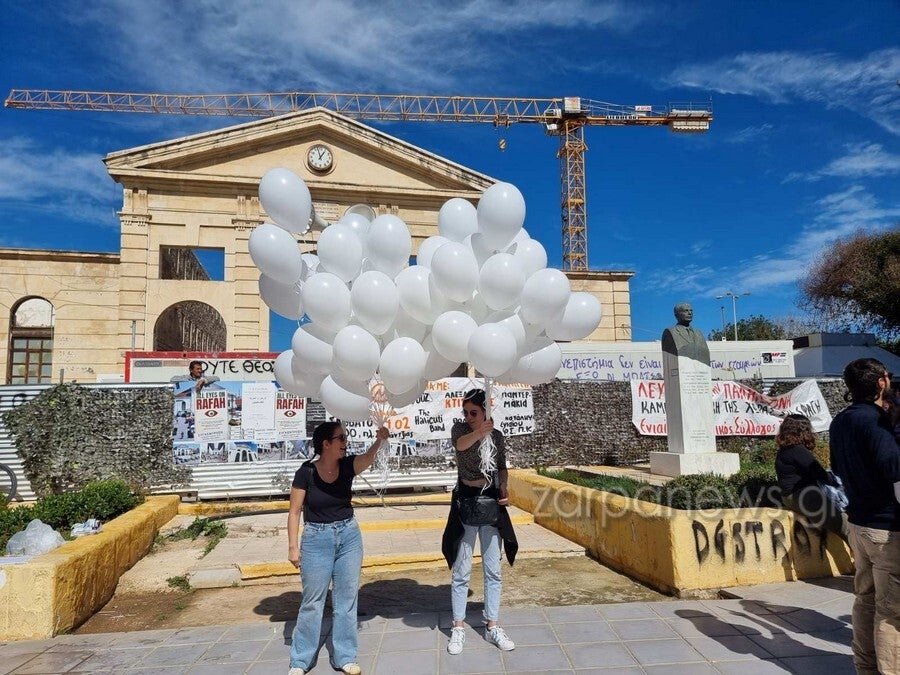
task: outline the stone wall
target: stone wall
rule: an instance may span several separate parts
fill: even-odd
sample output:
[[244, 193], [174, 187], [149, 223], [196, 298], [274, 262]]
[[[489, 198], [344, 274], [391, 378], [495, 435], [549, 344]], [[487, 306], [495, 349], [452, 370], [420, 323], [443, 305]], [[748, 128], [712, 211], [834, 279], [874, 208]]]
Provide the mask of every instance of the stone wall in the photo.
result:
[[[631, 422], [631, 386], [629, 382], [568, 381], [556, 380], [550, 383], [534, 387], [535, 432], [530, 435], [506, 439], [510, 465], [521, 467], [572, 465], [626, 465], [649, 461], [649, 451], [667, 451], [666, 437], [640, 436]], [[820, 381], [819, 386], [833, 416], [847, 405], [843, 400], [844, 384], [839, 381]], [[760, 440], [771, 440], [771, 437], [717, 437], [718, 450], [737, 451], [741, 446]], [[797, 386], [797, 381], [780, 381], [773, 384], [771, 394], [781, 394]], [[761, 381], [744, 382], [759, 391]]]

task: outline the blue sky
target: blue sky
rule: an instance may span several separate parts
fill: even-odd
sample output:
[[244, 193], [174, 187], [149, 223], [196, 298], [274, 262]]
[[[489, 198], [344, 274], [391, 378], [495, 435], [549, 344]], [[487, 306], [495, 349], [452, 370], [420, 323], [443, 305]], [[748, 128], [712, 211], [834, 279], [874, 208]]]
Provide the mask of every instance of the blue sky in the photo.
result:
[[[1, 16], [0, 87], [4, 96], [13, 88], [186, 93], [304, 91], [543, 97], [574, 96], [628, 105], [713, 100], [715, 120], [709, 133], [691, 137], [653, 128], [588, 128], [586, 163], [590, 268], [632, 270], [633, 340], [655, 340], [672, 320], [671, 306], [685, 299], [695, 306], [695, 325], [705, 332], [721, 326], [719, 293], [752, 293], [738, 301], [738, 314], [798, 315], [796, 281], [829, 243], [858, 229], [884, 230], [900, 224], [900, 47], [898, 2], [628, 2], [475, 0], [467, 3], [313, 1], [153, 3], [124, 0], [92, 3], [8, 3]], [[106, 153], [247, 120], [151, 115], [3, 110], [0, 132], [0, 246], [117, 251], [120, 189], [107, 175], [101, 159]], [[521, 188], [527, 203], [526, 229], [546, 246], [552, 265], [561, 266], [558, 145], [536, 125], [519, 125], [501, 133], [488, 125], [396, 123], [377, 125], [385, 132]], [[273, 349], [287, 347], [292, 327], [280, 323], [273, 327]]]

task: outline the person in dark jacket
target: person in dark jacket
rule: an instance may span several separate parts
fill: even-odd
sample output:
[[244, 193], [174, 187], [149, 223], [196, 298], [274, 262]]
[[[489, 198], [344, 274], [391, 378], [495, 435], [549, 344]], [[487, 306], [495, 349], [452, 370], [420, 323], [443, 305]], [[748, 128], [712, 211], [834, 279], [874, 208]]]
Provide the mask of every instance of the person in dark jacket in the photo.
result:
[[888, 416], [883, 407], [883, 401], [891, 386], [891, 377], [884, 365], [875, 358], [857, 359], [847, 365], [843, 375], [851, 405], [835, 416], [830, 428], [830, 445], [832, 469], [842, 479], [847, 493], [850, 539], [855, 565], [854, 592], [856, 596], [852, 614], [854, 662], [858, 673], [900, 673], [900, 502], [900, 451]]
[[846, 541], [849, 533], [847, 516], [824, 492], [821, 485], [825, 484], [837, 486], [837, 482], [812, 454], [816, 441], [811, 422], [806, 416], [791, 413], [782, 421], [776, 440], [779, 449], [774, 463], [784, 505], [789, 509], [804, 516], [811, 526], [838, 534]]
[[[503, 651], [514, 650], [515, 644], [498, 624], [501, 587], [501, 539], [509, 563], [513, 564], [518, 547], [510, 518], [506, 506], [508, 502], [506, 460], [503, 434], [486, 418], [485, 391], [475, 388], [465, 394], [463, 404], [465, 422], [455, 423], [451, 430], [451, 438], [456, 454], [458, 481], [453, 493], [450, 512], [442, 540], [442, 551], [452, 571], [451, 595], [453, 620], [447, 651], [454, 655], [461, 653], [466, 638], [465, 623], [467, 599], [476, 535], [480, 541], [484, 579], [484, 618], [486, 622], [485, 638]], [[468, 524], [463, 521], [459, 500], [480, 496], [496, 499], [497, 524]], [[489, 477], [481, 473], [481, 445], [489, 435], [493, 442], [496, 471]]]

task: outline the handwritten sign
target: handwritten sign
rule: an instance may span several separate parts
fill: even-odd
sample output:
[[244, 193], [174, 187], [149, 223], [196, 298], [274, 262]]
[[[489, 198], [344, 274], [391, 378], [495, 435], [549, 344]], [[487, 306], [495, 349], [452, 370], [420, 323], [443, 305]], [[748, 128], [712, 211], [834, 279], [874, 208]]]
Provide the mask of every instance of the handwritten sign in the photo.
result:
[[[710, 393], [712, 399], [715, 419], [715, 432], [717, 436], [775, 436], [782, 420], [787, 414], [800, 414], [810, 417], [814, 431], [827, 431], [831, 421], [831, 416], [826, 403], [815, 380], [808, 380], [786, 393], [776, 397], [769, 397], [741, 383], [722, 381], [713, 381]], [[665, 399], [665, 385], [663, 381], [631, 381], [632, 403], [632, 422], [640, 435], [663, 436], [667, 434]]]
[[[413, 403], [398, 410], [387, 421], [386, 426], [390, 429], [392, 441], [419, 441], [449, 439], [453, 423], [463, 421], [462, 408], [464, 393], [477, 385], [469, 378], [446, 378], [427, 383], [425, 392]], [[492, 415], [495, 425], [505, 436], [524, 435], [532, 432], [534, 428], [534, 413], [531, 387], [527, 385], [493, 385]], [[376, 428], [372, 422], [344, 422], [351, 441], [368, 443], [374, 441]]]

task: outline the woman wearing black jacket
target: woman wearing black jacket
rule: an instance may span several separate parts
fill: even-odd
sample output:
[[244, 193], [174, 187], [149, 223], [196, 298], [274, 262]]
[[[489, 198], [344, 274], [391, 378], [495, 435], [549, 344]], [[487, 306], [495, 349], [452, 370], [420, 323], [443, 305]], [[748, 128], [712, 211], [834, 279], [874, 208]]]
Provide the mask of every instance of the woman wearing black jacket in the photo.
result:
[[784, 505], [789, 509], [804, 516], [812, 526], [835, 533], [847, 541], [849, 530], [847, 517], [825, 493], [820, 485], [838, 485], [835, 480], [812, 454], [816, 441], [810, 420], [801, 414], [790, 414], [783, 420], [776, 439], [779, 449], [774, 463]]
[[[485, 638], [504, 652], [514, 649], [515, 644], [498, 624], [501, 586], [501, 542], [509, 563], [513, 563], [518, 546], [506, 506], [508, 502], [506, 461], [503, 436], [486, 417], [485, 392], [474, 388], [465, 394], [463, 403], [464, 421], [454, 424], [450, 433], [456, 454], [458, 481], [453, 493], [450, 512], [442, 541], [442, 551], [452, 571], [451, 595], [453, 619], [448, 651], [453, 656], [462, 652], [466, 634], [464, 624], [468, 591], [476, 536], [480, 541], [484, 579], [484, 617], [486, 624]], [[480, 463], [481, 445], [489, 435], [493, 441], [496, 471], [488, 478], [481, 473]], [[464, 507], [467, 500], [480, 498], [486, 501], [484, 513], [493, 522], [487, 523]]]

